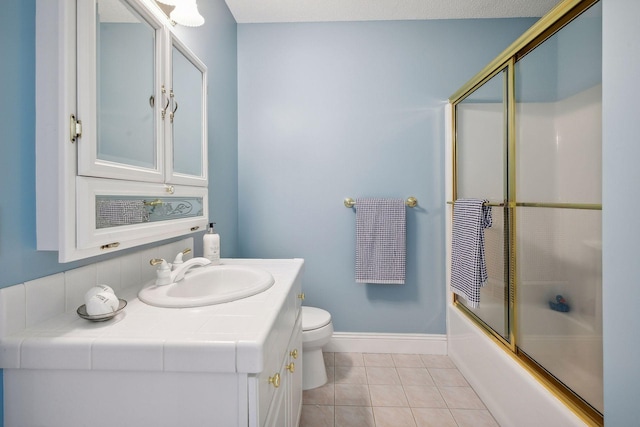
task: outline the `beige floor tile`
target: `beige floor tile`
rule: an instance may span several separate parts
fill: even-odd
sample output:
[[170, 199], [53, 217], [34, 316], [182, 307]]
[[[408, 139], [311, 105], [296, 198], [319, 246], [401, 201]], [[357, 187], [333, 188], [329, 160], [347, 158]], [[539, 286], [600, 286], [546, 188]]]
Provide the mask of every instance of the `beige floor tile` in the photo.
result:
[[366, 367], [365, 370], [366, 370], [367, 380], [369, 384], [380, 384], [399, 385], [401, 384], [400, 379], [397, 372], [395, 368], [383, 367]]
[[387, 407], [374, 407], [373, 409], [376, 427], [417, 427], [412, 413], [409, 408]]
[[491, 414], [486, 410], [453, 409], [452, 408], [451, 412], [459, 427], [500, 427]]
[[486, 409], [486, 407], [471, 387], [440, 387], [440, 392], [445, 401], [450, 409], [456, 408], [457, 409]]
[[324, 358], [328, 379], [327, 385], [303, 392], [303, 406], [300, 427], [493, 427], [500, 427], [448, 356], [435, 355], [353, 353], [339, 353], [325, 352]]
[[431, 386], [404, 386], [404, 390], [410, 407], [439, 408], [447, 408], [447, 406], [437, 387]]
[[331, 366], [327, 367], [326, 366], [326, 370], [328, 381], [328, 383], [334, 383], [335, 381], [335, 367]]
[[425, 367], [430, 368], [456, 368], [455, 364], [451, 360], [448, 356], [444, 355], [428, 355], [424, 354], [420, 355]]
[[412, 408], [412, 412], [416, 421], [417, 427], [456, 427], [458, 426], [450, 411], [448, 409], [432, 408]]
[[335, 375], [334, 382], [337, 384], [343, 383], [358, 384], [367, 384], [367, 380], [365, 368], [362, 366], [335, 366]]
[[303, 404], [331, 405], [335, 405], [335, 386], [332, 382], [323, 386], [316, 388], [308, 390], [303, 391]]
[[371, 401], [370, 397], [369, 386], [365, 384], [335, 384], [335, 406], [371, 406]]
[[323, 352], [323, 356], [326, 368], [327, 367], [332, 367], [336, 365], [334, 365], [335, 357], [335, 353], [331, 352]]
[[439, 387], [462, 386], [468, 387], [469, 385], [460, 372], [456, 369], [451, 369], [429, 368], [428, 371], [435, 383]]
[[417, 367], [425, 367], [420, 356], [416, 354], [392, 354], [392, 358], [396, 367], [412, 368]]
[[402, 386], [394, 385], [369, 385], [372, 406], [376, 407], [381, 406], [404, 407], [408, 407], [408, 402]]
[[300, 427], [334, 427], [334, 406], [312, 405], [303, 405], [300, 424]]
[[431, 376], [426, 368], [395, 368], [398, 374], [403, 385], [425, 385], [436, 386]]
[[371, 407], [351, 406], [336, 406], [335, 411], [335, 427], [375, 427], [375, 424], [373, 415], [373, 411]]
[[395, 367], [391, 354], [363, 353], [364, 362], [365, 366], [378, 367]]
[[364, 366], [363, 354], [359, 353], [334, 353], [334, 366], [338, 367], [339, 366]]

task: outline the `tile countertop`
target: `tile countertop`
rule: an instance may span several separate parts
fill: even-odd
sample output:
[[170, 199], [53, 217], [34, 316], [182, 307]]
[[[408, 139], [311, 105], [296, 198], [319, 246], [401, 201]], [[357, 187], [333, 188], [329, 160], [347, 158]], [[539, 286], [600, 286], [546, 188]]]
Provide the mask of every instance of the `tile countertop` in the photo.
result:
[[127, 300], [128, 304], [115, 318], [104, 322], [93, 322], [80, 318], [75, 311], [61, 314], [3, 338], [0, 344], [0, 369], [50, 369], [197, 372], [233, 372], [258, 373], [262, 371], [264, 343], [290, 290], [303, 268], [303, 259], [277, 260], [243, 259], [222, 259], [223, 264], [255, 266], [269, 271], [275, 279], [274, 285], [262, 293], [243, 299], [227, 303], [195, 308], [160, 308], [145, 304], [136, 297], [139, 287], [129, 287], [118, 292], [118, 297]]

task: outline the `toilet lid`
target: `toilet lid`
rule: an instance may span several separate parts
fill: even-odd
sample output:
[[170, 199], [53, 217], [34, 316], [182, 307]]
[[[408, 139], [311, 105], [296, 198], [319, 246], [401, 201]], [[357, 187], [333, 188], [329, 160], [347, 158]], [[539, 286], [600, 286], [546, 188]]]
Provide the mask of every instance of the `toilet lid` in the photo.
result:
[[331, 317], [330, 313], [324, 310], [318, 308], [310, 307], [302, 306], [302, 327], [303, 331], [317, 329], [327, 325], [331, 322]]

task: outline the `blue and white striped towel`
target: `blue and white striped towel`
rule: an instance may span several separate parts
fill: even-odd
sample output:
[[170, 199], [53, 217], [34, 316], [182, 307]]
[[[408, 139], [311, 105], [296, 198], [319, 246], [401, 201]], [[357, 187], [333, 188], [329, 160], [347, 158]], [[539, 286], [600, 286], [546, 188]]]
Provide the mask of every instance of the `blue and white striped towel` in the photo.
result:
[[400, 199], [358, 198], [356, 202], [356, 283], [363, 283], [404, 284], [405, 280], [406, 236], [406, 210], [404, 200]]
[[492, 226], [491, 207], [483, 205], [487, 200], [473, 199], [457, 199], [454, 204], [452, 235], [452, 251], [451, 284], [452, 291], [466, 299], [470, 307], [478, 308], [480, 300], [480, 288], [486, 284], [488, 278], [486, 266], [484, 246], [484, 229]]

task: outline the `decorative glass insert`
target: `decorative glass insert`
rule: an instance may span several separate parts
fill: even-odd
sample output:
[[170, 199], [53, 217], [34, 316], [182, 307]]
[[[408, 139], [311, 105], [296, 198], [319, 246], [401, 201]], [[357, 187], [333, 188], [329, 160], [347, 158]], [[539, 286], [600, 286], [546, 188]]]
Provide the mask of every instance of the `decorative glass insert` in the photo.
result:
[[203, 197], [177, 197], [143, 198], [139, 196], [96, 196], [96, 229], [100, 229], [151, 222], [155, 222], [203, 216]]

